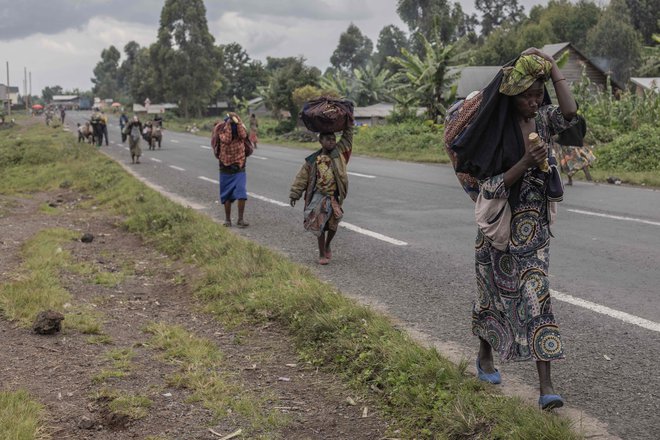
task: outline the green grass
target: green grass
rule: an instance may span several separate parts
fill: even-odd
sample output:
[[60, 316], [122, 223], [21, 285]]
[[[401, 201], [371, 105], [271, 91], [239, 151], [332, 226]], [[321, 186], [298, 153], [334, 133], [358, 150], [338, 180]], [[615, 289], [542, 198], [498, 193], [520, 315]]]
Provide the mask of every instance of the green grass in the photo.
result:
[[23, 245], [22, 250], [23, 263], [19, 268], [13, 280], [0, 286], [0, 308], [2, 312], [9, 320], [16, 321], [23, 326], [30, 326], [39, 312], [50, 309], [65, 312], [64, 328], [68, 327], [80, 330], [84, 333], [95, 334], [100, 332], [100, 325], [96, 316], [90, 312], [82, 309], [68, 311], [64, 311], [64, 304], [71, 301], [71, 296], [57, 281], [60, 271], [70, 267], [71, 256], [63, 247], [65, 243], [77, 238], [77, 233], [65, 229], [55, 228], [40, 231]]
[[189, 400], [193, 402], [199, 402], [214, 413], [217, 418], [223, 418], [230, 412], [244, 417], [250, 424], [252, 433], [269, 432], [286, 424], [286, 417], [278, 412], [266, 408], [268, 398], [255, 396], [241, 385], [238, 377], [229, 373], [223, 361], [223, 355], [212, 341], [197, 337], [179, 326], [173, 326], [162, 323], [152, 323], [144, 330], [152, 336], [148, 344], [153, 347], [162, 350], [164, 359], [180, 366], [179, 370], [168, 379], [169, 385], [191, 390], [192, 394]]
[[112, 363], [112, 369], [103, 369], [92, 378], [93, 382], [98, 383], [103, 383], [110, 379], [119, 379], [128, 376], [133, 367], [132, 361], [135, 355], [135, 353], [129, 348], [124, 348], [122, 349], [113, 349], [105, 353], [105, 358]]
[[102, 389], [97, 392], [95, 396], [96, 400], [107, 402], [108, 408], [112, 413], [125, 416], [132, 420], [138, 420], [147, 416], [149, 408], [153, 405], [153, 401], [147, 397], [129, 393], [122, 391], [110, 389]]
[[15, 391], [16, 392], [4, 391], [0, 391], [0, 437], [4, 439], [19, 440], [30, 440], [43, 439], [47, 438], [44, 432], [44, 409], [42, 405], [32, 399], [25, 390]]
[[[360, 392], [374, 396], [394, 429], [401, 429], [395, 437], [462, 439], [466, 438], [573, 439], [581, 438], [566, 418], [544, 413], [515, 399], [504, 397], [466, 373], [464, 365], [453, 365], [434, 350], [419, 346], [382, 316], [342, 296], [332, 287], [314, 277], [310, 270], [295, 264], [266, 249], [232, 234], [202, 214], [174, 204], [130, 177], [117, 165], [88, 147], [76, 145], [73, 139], [61, 133], [43, 146], [41, 129], [25, 135], [23, 151], [12, 165], [0, 170], [8, 176], [0, 184], [0, 192], [37, 191], [56, 187], [63, 181], [70, 182], [73, 190], [85, 192], [94, 197], [94, 204], [109, 215], [119, 215], [124, 219], [123, 226], [171, 257], [181, 259], [199, 267], [202, 275], [193, 281], [195, 294], [220, 321], [231, 324], [276, 321], [289, 329], [303, 358], [343, 376]], [[170, 334], [168, 329], [152, 330], [167, 355], [197, 368], [179, 372], [177, 383], [197, 389], [208, 383], [207, 355], [221, 363], [221, 354], [197, 340], [188, 348], [192, 338], [183, 333]], [[198, 398], [223, 407], [222, 394], [227, 384], [220, 382], [217, 388], [213, 386], [196, 391]], [[51, 156], [50, 149], [56, 152], [49, 161], [42, 161], [33, 149], [45, 150], [44, 156]], [[0, 143], [0, 155], [7, 155], [6, 148], [11, 146], [4, 138]], [[199, 349], [208, 354], [197, 359]]]

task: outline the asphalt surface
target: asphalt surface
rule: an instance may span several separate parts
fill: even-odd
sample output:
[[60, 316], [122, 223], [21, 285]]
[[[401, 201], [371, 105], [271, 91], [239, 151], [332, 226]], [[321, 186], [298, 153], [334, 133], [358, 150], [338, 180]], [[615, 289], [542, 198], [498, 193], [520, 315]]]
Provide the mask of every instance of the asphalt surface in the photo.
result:
[[[472, 363], [478, 345], [470, 330], [470, 311], [475, 288], [473, 244], [476, 230], [472, 203], [459, 186], [451, 167], [355, 157], [350, 158], [349, 170], [350, 190], [345, 205], [344, 222], [384, 236], [379, 238], [342, 227], [333, 242], [333, 260], [329, 266], [317, 267], [316, 238], [302, 231], [302, 206], [288, 207], [288, 194], [291, 182], [309, 151], [261, 144], [247, 164], [249, 199], [245, 215], [251, 226], [239, 234], [281, 252], [293, 260], [311, 267], [318, 275], [346, 293], [387, 312], [408, 327], [437, 342], [462, 347]], [[551, 248], [551, 287], [556, 293], [553, 306], [560, 325], [567, 360], [553, 363], [553, 382], [568, 404], [608, 424], [609, 432], [625, 439], [659, 439], [660, 432], [660, 191], [642, 188], [578, 182], [566, 189], [565, 201], [561, 203]], [[186, 199], [208, 208], [203, 210], [216, 219], [225, 218], [218, 200], [217, 163], [209, 148], [209, 138], [164, 130], [163, 149], [149, 152], [143, 142], [142, 164], [131, 166], [128, 150], [120, 142], [119, 128], [115, 119], [109, 128], [112, 144], [102, 150], [146, 179]], [[505, 380], [509, 376], [535, 387], [538, 379], [533, 363], [498, 364]], [[70, 112], [67, 116], [69, 125], [82, 120], [89, 114]]]

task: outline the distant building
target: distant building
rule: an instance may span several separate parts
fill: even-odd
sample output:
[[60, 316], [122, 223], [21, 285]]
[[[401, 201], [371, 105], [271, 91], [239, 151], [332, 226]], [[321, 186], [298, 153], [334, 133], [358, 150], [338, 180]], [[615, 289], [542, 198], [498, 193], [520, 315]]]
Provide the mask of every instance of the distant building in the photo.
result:
[[249, 115], [254, 114], [257, 116], [266, 116], [272, 114], [267, 108], [263, 97], [258, 97], [248, 101], [248, 111]]
[[[564, 66], [560, 68], [569, 84], [580, 81], [583, 70], [584, 70], [591, 83], [595, 85], [602, 90], [606, 90], [607, 78], [611, 73], [604, 70], [600, 67], [591, 59], [586, 56], [569, 42], [546, 45], [539, 50], [552, 56], [553, 58], [558, 59], [565, 51], [569, 52], [568, 60]], [[625, 89], [624, 85], [610, 79], [613, 88], [621, 90]]]
[[80, 109], [80, 97], [77, 95], [53, 95], [51, 103], [55, 105], [63, 107], [67, 109]]
[[[365, 125], [370, 126], [383, 125], [387, 123], [387, 118], [394, 112], [394, 104], [388, 103], [377, 103], [369, 106], [359, 107], [355, 107], [353, 115], [356, 125]], [[419, 116], [424, 115], [425, 109], [421, 107], [416, 109], [416, 114]]]
[[165, 113], [166, 110], [170, 110], [178, 108], [177, 104], [168, 103], [160, 104], [150, 104], [148, 109], [143, 105], [138, 104], [134, 103], [132, 112], [136, 113], [159, 114]]
[[15, 105], [20, 102], [19, 95], [19, 88], [12, 86], [7, 86], [3, 84], [0, 84], [0, 102], [2, 106], [2, 110], [5, 111], [7, 110], [9, 105]]
[[660, 93], [660, 77], [633, 77], [629, 79], [634, 86], [635, 92], [638, 96], [644, 96], [646, 92], [651, 92]]
[[500, 66], [467, 66], [465, 67], [452, 67], [448, 69], [447, 75], [450, 77], [456, 75], [458, 75], [452, 86], [456, 86], [456, 99], [465, 99], [471, 92], [481, 90], [487, 86], [494, 78], [501, 68]]

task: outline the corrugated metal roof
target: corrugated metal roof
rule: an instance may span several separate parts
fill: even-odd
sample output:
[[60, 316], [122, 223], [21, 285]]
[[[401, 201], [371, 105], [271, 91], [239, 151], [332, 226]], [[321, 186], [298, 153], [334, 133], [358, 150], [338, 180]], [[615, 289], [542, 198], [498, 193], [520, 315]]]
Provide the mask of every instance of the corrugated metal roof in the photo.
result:
[[658, 91], [660, 88], [660, 77], [630, 77], [630, 81], [637, 85], [638, 85], [646, 89]]
[[548, 44], [544, 46], [540, 50], [545, 53], [554, 57], [557, 55], [564, 49], [572, 43], [569, 42], [561, 42], [563, 43]]
[[489, 84], [500, 70], [501, 66], [467, 66], [465, 67], [453, 67], [448, 70], [448, 75], [461, 74], [452, 85], [457, 85], [456, 98], [464, 98], [473, 91], [481, 90]]
[[52, 100], [55, 101], [70, 101], [76, 99], [80, 98], [79, 97], [78, 95], [53, 95]]

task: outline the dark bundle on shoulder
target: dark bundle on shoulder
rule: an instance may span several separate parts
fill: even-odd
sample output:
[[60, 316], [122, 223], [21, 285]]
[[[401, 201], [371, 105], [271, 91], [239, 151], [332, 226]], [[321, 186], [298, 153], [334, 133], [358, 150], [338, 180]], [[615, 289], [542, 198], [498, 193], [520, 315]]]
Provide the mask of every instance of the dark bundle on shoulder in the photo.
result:
[[343, 131], [349, 124], [353, 117], [354, 103], [348, 100], [340, 100], [327, 97], [321, 97], [305, 103], [301, 112], [300, 117], [307, 128], [311, 131], [320, 133], [337, 132]]

